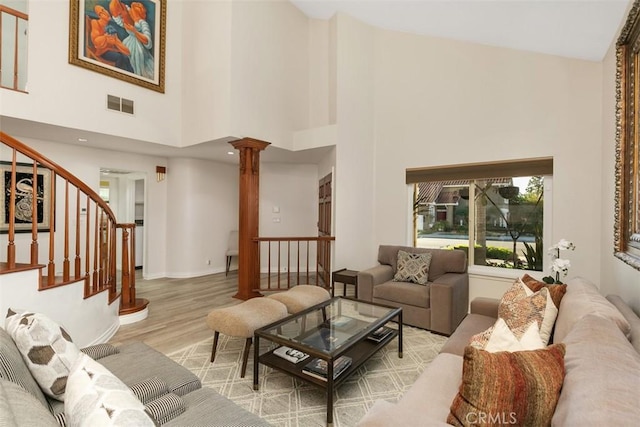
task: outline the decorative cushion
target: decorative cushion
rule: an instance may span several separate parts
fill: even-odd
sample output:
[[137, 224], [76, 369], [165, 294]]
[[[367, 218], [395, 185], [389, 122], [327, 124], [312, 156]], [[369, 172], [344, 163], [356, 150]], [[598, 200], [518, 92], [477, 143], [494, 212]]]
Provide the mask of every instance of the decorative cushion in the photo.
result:
[[105, 343], [97, 344], [82, 348], [80, 351], [88, 355], [93, 359], [96, 360], [113, 355], [119, 353], [119, 349], [111, 344]]
[[186, 405], [183, 398], [173, 393], [168, 393], [146, 404], [145, 409], [150, 416], [160, 425], [162, 425], [185, 412], [186, 410]]
[[432, 257], [432, 253], [410, 253], [400, 250], [398, 252], [397, 269], [393, 281], [410, 282], [423, 285], [427, 285], [428, 279], [429, 268]]
[[498, 311], [498, 316], [506, 321], [514, 332], [519, 328], [520, 332], [529, 325], [532, 320], [538, 322], [541, 339], [545, 345], [549, 342], [550, 338], [558, 312], [550, 296], [549, 291], [545, 288], [542, 289], [527, 297], [518, 300], [510, 304], [500, 304]]
[[525, 274], [520, 280], [530, 289], [535, 292], [543, 288], [547, 288], [553, 301], [555, 306], [559, 309], [561, 301], [564, 296], [566, 292], [567, 286], [566, 284], [548, 284], [542, 281], [536, 279], [527, 274]]
[[544, 348], [545, 344], [541, 339], [537, 322], [531, 322], [523, 334], [519, 337], [514, 334], [509, 328], [504, 319], [499, 318], [494, 325], [490, 336], [484, 349], [489, 352], [534, 350]]
[[35, 397], [19, 385], [7, 380], [0, 378], [0, 426], [25, 426], [48, 427], [59, 427], [58, 423], [47, 407], [42, 405]]
[[564, 360], [565, 348], [564, 344], [555, 344], [543, 349], [531, 351], [505, 352], [491, 353], [469, 346], [465, 348], [462, 383], [458, 392], [451, 405], [447, 423], [458, 426], [485, 425], [550, 425], [563, 383], [564, 373]]
[[[535, 322], [539, 330], [540, 337], [544, 345], [548, 342], [551, 330], [557, 314], [557, 310], [553, 304], [546, 289], [533, 293], [527, 288], [520, 281], [516, 281], [512, 287], [506, 292], [499, 306], [498, 313], [498, 317], [504, 320], [507, 327], [513, 334], [517, 340], [521, 340], [531, 324]], [[488, 329], [471, 337], [469, 344], [477, 348], [485, 349], [494, 331], [495, 324]]]
[[45, 407], [49, 406], [49, 402], [31, 373], [28, 368], [18, 348], [8, 332], [4, 328], [0, 327], [0, 378], [17, 384], [32, 395]]
[[158, 398], [169, 393], [167, 385], [160, 379], [156, 377], [153, 377], [129, 386], [129, 387], [137, 398], [145, 405]]
[[68, 378], [65, 405], [65, 414], [70, 426], [85, 426], [90, 427], [135, 425], [141, 427], [156, 425], [146, 412], [144, 406], [127, 386], [106, 368], [83, 353], [73, 366]]
[[59, 325], [43, 314], [26, 312], [19, 313], [9, 308], [5, 322], [6, 329], [12, 337], [31, 373], [45, 394], [57, 400], [64, 401], [65, 389], [68, 375], [71, 367], [80, 354], [80, 350], [72, 341], [68, 333]]
[[527, 287], [520, 279], [516, 279], [512, 285], [503, 295], [500, 300], [499, 307], [510, 304], [516, 301], [527, 297], [533, 295], [534, 292]]

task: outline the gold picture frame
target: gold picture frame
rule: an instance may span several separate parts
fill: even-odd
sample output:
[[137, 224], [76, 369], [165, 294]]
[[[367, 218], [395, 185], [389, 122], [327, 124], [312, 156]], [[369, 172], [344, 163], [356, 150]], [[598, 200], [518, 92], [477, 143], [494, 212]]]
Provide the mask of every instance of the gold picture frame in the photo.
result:
[[640, 0], [636, 0], [633, 4], [616, 45], [616, 137], [615, 160], [615, 200], [614, 223], [614, 255], [640, 271], [640, 167], [639, 163], [640, 137]]
[[166, 0], [70, 0], [69, 63], [115, 78], [153, 90], [164, 93], [165, 67], [166, 13]]

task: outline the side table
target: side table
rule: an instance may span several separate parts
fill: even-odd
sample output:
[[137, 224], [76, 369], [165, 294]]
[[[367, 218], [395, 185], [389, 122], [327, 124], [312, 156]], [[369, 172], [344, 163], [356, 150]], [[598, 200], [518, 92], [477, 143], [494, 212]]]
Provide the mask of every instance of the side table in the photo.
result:
[[354, 285], [355, 287], [355, 298], [358, 299], [358, 288], [357, 284], [358, 280], [357, 277], [358, 271], [351, 270], [345, 269], [334, 271], [332, 274], [332, 296], [335, 296], [335, 283], [337, 282], [343, 284], [343, 296], [346, 296], [346, 290], [347, 284]]

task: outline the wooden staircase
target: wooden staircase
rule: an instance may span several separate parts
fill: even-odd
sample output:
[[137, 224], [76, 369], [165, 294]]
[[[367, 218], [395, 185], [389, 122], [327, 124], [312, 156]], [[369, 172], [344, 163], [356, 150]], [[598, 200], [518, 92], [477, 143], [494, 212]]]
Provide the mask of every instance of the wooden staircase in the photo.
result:
[[118, 223], [108, 204], [92, 189], [64, 168], [53, 162], [23, 143], [0, 131], [0, 141], [2, 145], [2, 204], [4, 208], [0, 222], [1, 231], [7, 235], [6, 253], [2, 247], [0, 265], [0, 278], [5, 278], [10, 274], [36, 269], [40, 270], [38, 290], [43, 291], [79, 282], [83, 283], [83, 299], [87, 298], [106, 292], [109, 305], [119, 300], [119, 315], [133, 314], [146, 309], [149, 301], [135, 297], [135, 223]]

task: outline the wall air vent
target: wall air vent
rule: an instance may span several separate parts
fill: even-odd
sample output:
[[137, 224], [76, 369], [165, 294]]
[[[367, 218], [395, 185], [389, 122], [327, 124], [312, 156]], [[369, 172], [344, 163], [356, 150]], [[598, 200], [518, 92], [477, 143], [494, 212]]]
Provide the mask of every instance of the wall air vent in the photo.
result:
[[120, 98], [112, 95], [107, 95], [107, 108], [111, 110], [120, 111]]
[[111, 95], [107, 95], [107, 108], [110, 110], [118, 111], [129, 114], [134, 114], [134, 101], [118, 97]]

